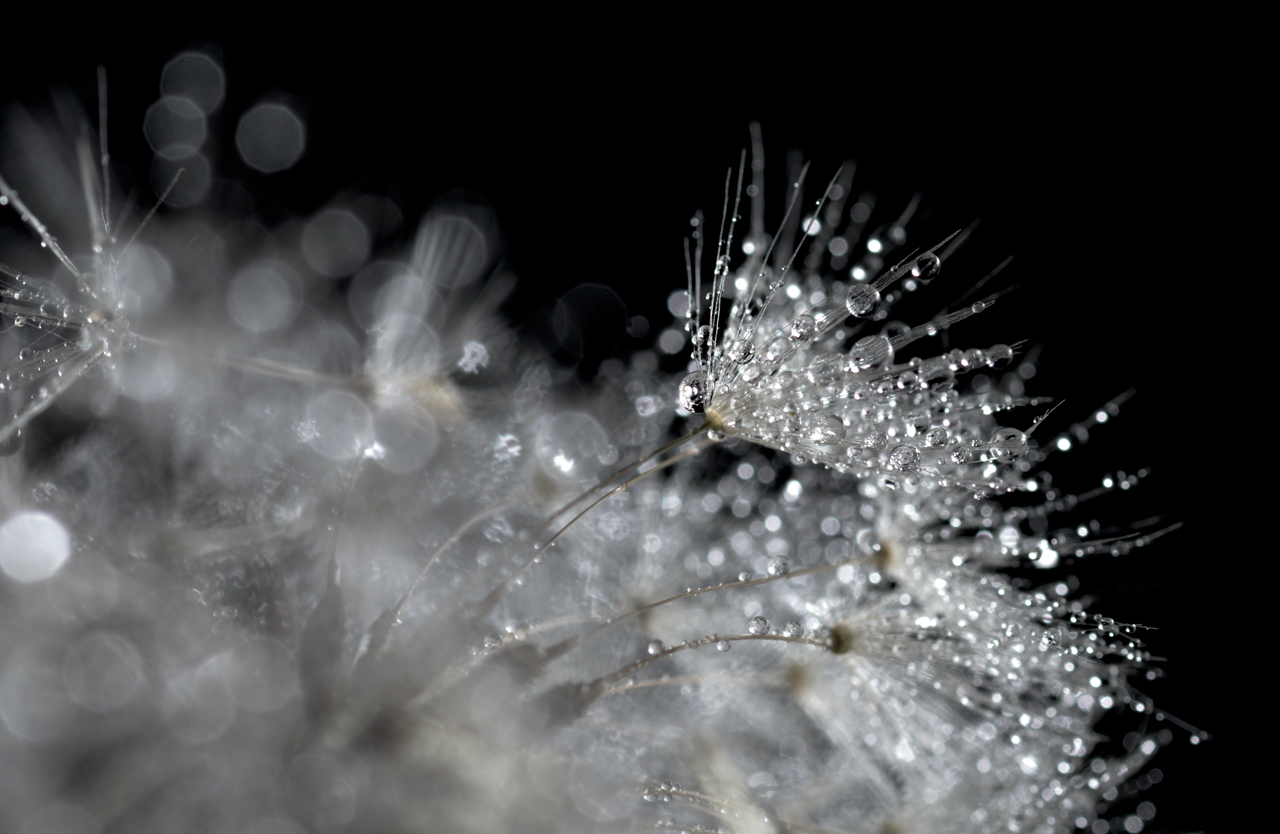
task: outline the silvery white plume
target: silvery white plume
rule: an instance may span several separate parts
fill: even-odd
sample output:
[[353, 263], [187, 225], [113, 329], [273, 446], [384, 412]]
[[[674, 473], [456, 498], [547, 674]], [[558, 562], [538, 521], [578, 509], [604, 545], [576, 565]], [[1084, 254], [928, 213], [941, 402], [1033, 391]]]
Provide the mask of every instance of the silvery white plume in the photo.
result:
[[[131, 243], [110, 226], [109, 174], [89, 151], [93, 130], [73, 121], [70, 159], [48, 155], [20, 191], [3, 192], [31, 234], [3, 285], [7, 385], [0, 465], [0, 825], [11, 831], [390, 831], [1057, 832], [1108, 826], [1105, 809], [1164, 741], [1148, 729], [1122, 754], [1100, 753], [1098, 722], [1107, 712], [1153, 710], [1130, 681], [1150, 660], [1135, 628], [1088, 614], [1065, 581], [1014, 582], [1002, 571], [1053, 566], [1061, 556], [1147, 545], [1156, 535], [1117, 541], [1046, 522], [1087, 498], [1048, 490], [1033, 429], [1043, 408], [1013, 428], [1000, 426], [1035, 404], [1012, 372], [981, 390], [962, 375], [1009, 361], [1015, 349], [999, 345], [901, 361], [910, 346], [986, 308], [985, 300], [904, 330], [885, 321], [905, 281], [922, 288], [963, 240], [963, 233], [903, 255], [911, 208], [883, 239], [864, 237], [847, 169], [806, 220], [796, 198], [770, 262], [762, 221], [737, 240], [735, 201], [705, 295], [690, 253], [692, 365], [670, 377], [643, 351], [587, 397], [554, 385], [551, 360], [505, 325], [498, 309], [511, 287], [492, 210], [457, 194], [431, 208], [405, 254], [358, 246], [360, 216], [335, 202], [292, 233], [287, 223], [230, 253], [211, 282], [185, 261], [191, 231], [162, 209]], [[17, 431], [48, 425], [37, 454], [20, 447]], [[796, 266], [796, 236], [819, 245]], [[352, 277], [340, 295], [323, 281]]]

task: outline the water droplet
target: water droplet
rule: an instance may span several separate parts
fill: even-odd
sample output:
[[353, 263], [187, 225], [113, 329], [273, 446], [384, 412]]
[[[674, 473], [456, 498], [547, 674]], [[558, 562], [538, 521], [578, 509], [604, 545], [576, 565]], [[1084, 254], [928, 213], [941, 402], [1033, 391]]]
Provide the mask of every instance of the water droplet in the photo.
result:
[[483, 639], [483, 644], [486, 649], [492, 649], [502, 645], [502, 638], [498, 633], [494, 632], [485, 635]]
[[720, 639], [716, 644], [716, 649], [721, 652], [725, 652], [729, 651], [731, 644], [727, 639]]
[[739, 572], [737, 578], [739, 582], [747, 582], [751, 580], [753, 576], [752, 572], [748, 570], [744, 570]]
[[786, 637], [797, 638], [803, 636], [804, 630], [802, 625], [798, 622], [794, 621], [790, 621], [785, 626], [783, 632]]
[[748, 632], [752, 635], [763, 635], [768, 633], [769, 629], [769, 622], [764, 616], [756, 616], [749, 621], [748, 626]]
[[768, 574], [775, 577], [784, 576], [790, 573], [791, 569], [791, 561], [786, 557], [777, 557], [770, 560], [768, 564]]
[[871, 315], [878, 306], [881, 298], [879, 291], [873, 286], [865, 284], [858, 284], [851, 288], [845, 302], [845, 307], [849, 314], [855, 317], [865, 317]]
[[872, 431], [864, 438], [863, 443], [867, 448], [876, 450], [884, 449], [887, 445], [887, 437], [883, 432], [877, 431]]
[[889, 454], [889, 466], [894, 469], [904, 471], [912, 471], [919, 467], [921, 456], [920, 452], [916, 447], [906, 444], [897, 446]]
[[802, 314], [795, 319], [790, 328], [788, 336], [791, 340], [797, 342], [807, 340], [812, 338], [816, 332], [816, 323], [813, 317], [806, 314]]
[[956, 448], [951, 454], [952, 461], [957, 464], [964, 464], [969, 462], [970, 454], [968, 450], [964, 448]]
[[663, 644], [661, 640], [655, 640], [650, 641], [647, 646], [648, 655], [659, 655], [663, 650]]
[[827, 444], [845, 437], [846, 429], [842, 420], [834, 415], [826, 415], [818, 418], [810, 431], [810, 438], [816, 443]]
[[679, 386], [679, 396], [681, 407], [692, 413], [703, 413], [711, 396], [711, 386], [705, 371], [694, 371], [686, 376]]
[[729, 349], [728, 356], [730, 359], [738, 364], [745, 364], [750, 361], [755, 352], [754, 347], [749, 339], [743, 338], [735, 341]]
[[999, 344], [991, 347], [987, 352], [989, 363], [993, 365], [998, 361], [1008, 361], [1012, 359], [1013, 355], [1013, 350], [1007, 345], [1003, 344]]
[[845, 365], [845, 371], [852, 373], [858, 373], [871, 369], [885, 368], [893, 362], [894, 350], [888, 337], [881, 335], [874, 335], [865, 337], [856, 342]]
[[1011, 462], [1022, 456], [1027, 450], [1025, 434], [1019, 430], [1011, 428], [1000, 428], [994, 435], [991, 444], [991, 451], [997, 460], [1004, 462]]
[[936, 427], [928, 430], [925, 435], [925, 441], [928, 446], [933, 447], [940, 447], [945, 446], [949, 438], [949, 433], [946, 428]]
[[928, 282], [934, 278], [939, 274], [941, 267], [941, 262], [939, 257], [933, 252], [929, 252], [920, 256], [913, 265], [911, 271], [912, 276], [924, 282]]
[[[21, 448], [23, 444], [23, 437], [21, 429], [18, 428], [9, 433], [9, 435], [0, 441], [0, 457], [8, 457], [18, 452]], [[4, 387], [0, 384], [0, 391]]]
[[713, 429], [708, 432], [708, 438], [715, 442], [720, 442], [725, 440], [727, 436], [723, 430], [717, 430]]

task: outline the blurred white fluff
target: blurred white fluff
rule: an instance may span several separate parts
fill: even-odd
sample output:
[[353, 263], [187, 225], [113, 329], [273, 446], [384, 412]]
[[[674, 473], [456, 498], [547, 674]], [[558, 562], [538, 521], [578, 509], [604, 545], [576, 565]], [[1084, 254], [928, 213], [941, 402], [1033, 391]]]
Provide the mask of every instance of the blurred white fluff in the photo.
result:
[[[178, 369], [159, 399], [133, 395], [56, 434], [57, 454], [13, 454], [0, 460], [0, 829], [27, 831], [622, 831], [1058, 832], [1088, 826], [1162, 741], [1154, 732], [1117, 757], [1098, 753], [1097, 720], [1110, 709], [1150, 707], [1125, 681], [1148, 658], [1132, 628], [1089, 615], [1059, 584], [1025, 591], [992, 570], [1103, 546], [1065, 529], [1032, 536], [1021, 523], [1063, 509], [1064, 496], [1043, 507], [1006, 507], [942, 476], [891, 466], [871, 428], [857, 428], [868, 464], [805, 465], [739, 440], [626, 483], [549, 545], [548, 506], [617, 465], [651, 453], [668, 431], [680, 384], [638, 358], [590, 402], [560, 403], [543, 358], [504, 327], [496, 311], [512, 280], [497, 266], [501, 243], [491, 211], [469, 199], [448, 199], [424, 218], [408, 261], [376, 260], [351, 283], [351, 315], [370, 332], [363, 348], [346, 332], [346, 312], [313, 302], [314, 315], [246, 339], [217, 282], [209, 305], [184, 307], [177, 292], [146, 323], [200, 322], [199, 348], [177, 352], [168, 337], [142, 331], [137, 349], [164, 352]], [[948, 385], [933, 387], [907, 414], [897, 399], [870, 420], [921, 445], [930, 428], [911, 417], [949, 413]], [[986, 485], [1022, 484], [1043, 457], [1025, 437], [984, 462]], [[991, 438], [995, 419], [978, 407], [963, 416], [964, 439]], [[298, 253], [282, 247], [233, 253], [244, 263], [289, 263]], [[181, 261], [160, 225], [138, 239], [172, 264]], [[794, 449], [819, 458], [851, 444], [827, 434]], [[64, 344], [92, 325], [64, 314], [56, 323]], [[84, 213], [50, 197], [58, 222], [73, 228]], [[830, 291], [821, 262], [811, 262], [804, 280]], [[94, 244], [67, 233], [71, 261]]]
[[365, 368], [379, 402], [393, 406], [409, 405], [436, 419], [454, 423], [465, 415], [465, 408], [455, 387], [449, 381], [450, 374], [478, 374], [489, 365], [492, 338], [501, 335], [496, 310], [514, 283], [508, 275], [477, 288], [476, 284], [489, 273], [500, 247], [498, 226], [487, 206], [457, 198], [433, 207], [420, 226], [409, 263], [382, 286], [376, 295], [375, 316]]

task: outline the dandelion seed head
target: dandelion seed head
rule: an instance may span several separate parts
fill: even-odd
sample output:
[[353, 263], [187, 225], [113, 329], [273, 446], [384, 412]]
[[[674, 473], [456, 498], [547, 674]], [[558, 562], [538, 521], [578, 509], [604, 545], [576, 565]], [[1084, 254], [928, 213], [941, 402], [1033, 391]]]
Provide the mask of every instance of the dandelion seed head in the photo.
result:
[[[1065, 582], [1030, 589], [1001, 574], [1011, 568], [1050, 569], [1091, 544], [1094, 528], [1040, 524], [1068, 500], [1037, 468], [1046, 454], [1030, 427], [1003, 428], [1007, 411], [1035, 402], [997, 377], [1014, 348], [946, 350], [929, 341], [988, 305], [973, 301], [913, 327], [888, 320], [907, 283], [934, 279], [950, 244], [907, 253], [908, 217], [861, 235], [875, 201], [852, 190], [852, 171], [833, 180], [822, 206], [797, 205], [789, 233], [814, 250], [764, 261], [769, 234], [723, 235], [710, 290], [673, 294], [671, 312], [693, 320], [660, 335], [659, 349], [674, 356], [691, 346], [693, 363], [669, 378], [648, 349], [602, 366], [598, 391], [566, 391], [562, 374], [496, 315], [509, 283], [491, 210], [454, 196], [432, 207], [404, 252], [388, 251], [376, 213], [345, 197], [285, 228], [217, 223], [197, 267], [183, 248], [209, 228], [160, 219], [128, 250], [102, 242], [116, 277], [84, 269], [85, 298], [5, 272], [1, 314], [23, 322], [22, 335], [58, 330], [62, 343], [26, 345], [3, 369], [24, 417], [3, 423], [2, 445], [41, 417], [32, 403], [55, 401], [84, 424], [50, 460], [8, 459], [0, 471], [0, 567], [13, 587], [1, 612], [0, 711], [8, 753], [42, 773], [68, 774], [90, 762], [146, 799], [41, 782], [0, 813], [5, 830], [77, 824], [73, 816], [147, 832], [212, 821], [258, 833], [345, 827], [587, 830], [618, 824], [689, 830], [848, 829], [850, 820], [884, 830], [1052, 828], [1078, 814], [1087, 826], [1167, 740], [1134, 734], [1123, 755], [1100, 752], [1096, 721], [1105, 710], [1152, 711], [1125, 682], [1149, 657], [1128, 627], [1088, 616]], [[259, 172], [285, 170], [306, 150], [300, 118], [260, 130], [261, 105], [232, 120], [243, 161]], [[226, 106], [217, 62], [186, 52], [164, 70], [162, 93], [186, 98], [202, 117]], [[674, 408], [706, 426], [661, 454]], [[84, 395], [57, 387], [78, 362], [104, 373]], [[154, 129], [157, 159], [175, 154], [188, 123]], [[752, 163], [748, 198], [763, 194], [763, 158]], [[195, 322], [206, 330], [179, 340], [166, 333]], [[698, 218], [698, 239], [711, 248], [711, 225]], [[1116, 472], [1110, 482], [1126, 489], [1140, 477]]]

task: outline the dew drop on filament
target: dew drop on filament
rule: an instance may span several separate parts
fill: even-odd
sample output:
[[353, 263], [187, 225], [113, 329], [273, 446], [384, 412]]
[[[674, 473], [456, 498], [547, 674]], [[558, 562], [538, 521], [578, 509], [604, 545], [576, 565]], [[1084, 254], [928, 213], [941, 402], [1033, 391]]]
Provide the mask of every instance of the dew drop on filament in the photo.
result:
[[845, 371], [852, 373], [858, 373], [868, 370], [886, 367], [893, 362], [894, 354], [894, 349], [888, 337], [882, 335], [866, 336], [856, 342], [845, 365]]
[[919, 467], [921, 456], [920, 452], [916, 447], [904, 444], [896, 447], [890, 452], [889, 461], [891, 468], [903, 471], [912, 471]]
[[680, 404], [683, 409], [691, 413], [703, 413], [710, 398], [710, 384], [705, 371], [694, 371], [687, 375], [680, 384], [679, 393]]
[[865, 317], [871, 315], [879, 305], [880, 299], [880, 292], [873, 286], [865, 284], [859, 284], [851, 288], [845, 302], [845, 306], [849, 315], [856, 317]]
[[817, 419], [810, 433], [810, 438], [816, 443], [827, 444], [839, 440], [845, 436], [846, 430], [843, 422], [840, 418], [833, 415], [825, 415]]
[[912, 267], [911, 272], [912, 276], [917, 278], [923, 282], [928, 282], [934, 278], [939, 274], [941, 267], [941, 259], [932, 251], [920, 256]]
[[755, 352], [752, 342], [746, 338], [742, 338], [735, 341], [729, 349], [728, 355], [731, 360], [738, 364], [745, 364], [751, 360]]
[[811, 315], [803, 314], [796, 318], [789, 328], [789, 337], [792, 341], [797, 342], [803, 341], [812, 338], [816, 331], [816, 324], [815, 320]]

